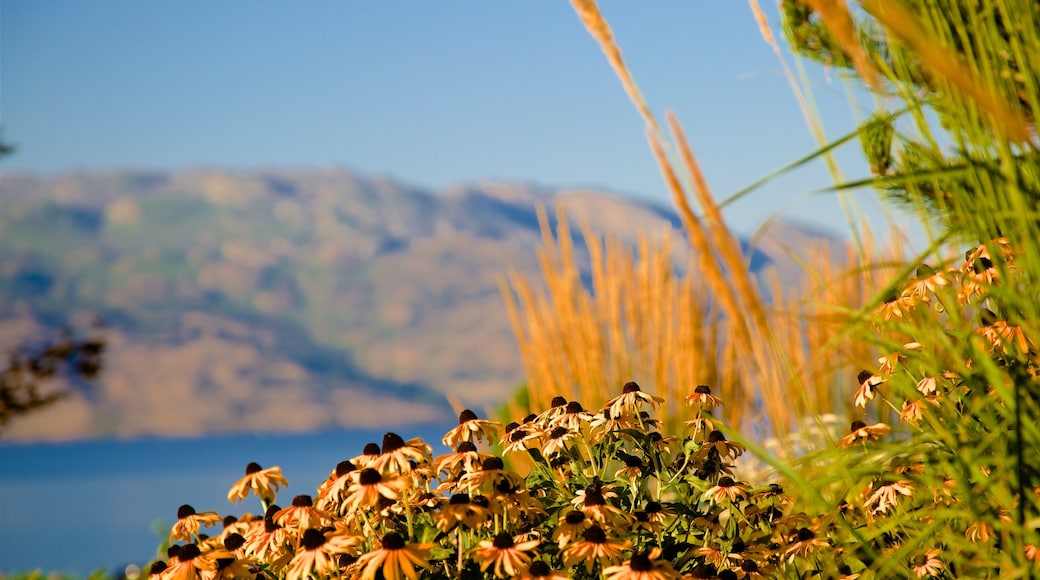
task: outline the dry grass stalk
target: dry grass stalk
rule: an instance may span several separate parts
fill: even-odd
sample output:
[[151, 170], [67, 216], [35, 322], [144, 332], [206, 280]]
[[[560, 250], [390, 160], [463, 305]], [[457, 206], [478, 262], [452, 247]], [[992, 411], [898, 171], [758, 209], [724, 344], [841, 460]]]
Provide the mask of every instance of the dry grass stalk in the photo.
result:
[[843, 0], [805, 0], [820, 17], [826, 26], [839, 42], [843, 50], [849, 55], [856, 70], [875, 92], [880, 93], [884, 92], [880, 75], [857, 38], [857, 28], [849, 10]]

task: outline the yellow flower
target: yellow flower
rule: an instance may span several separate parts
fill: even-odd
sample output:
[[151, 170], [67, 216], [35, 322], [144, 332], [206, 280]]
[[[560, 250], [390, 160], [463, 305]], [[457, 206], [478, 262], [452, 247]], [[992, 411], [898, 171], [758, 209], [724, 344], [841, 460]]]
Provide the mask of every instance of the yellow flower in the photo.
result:
[[421, 465], [429, 463], [432, 458], [432, 450], [430, 446], [424, 443], [421, 438], [415, 438], [405, 441], [395, 433], [389, 432], [384, 435], [382, 447], [379, 455], [367, 466], [385, 472], [403, 474], [410, 472], [413, 468], [412, 462]]
[[185, 504], [179, 507], [177, 514], [178, 519], [171, 529], [170, 538], [171, 543], [178, 540], [189, 542], [193, 540], [200, 530], [200, 526], [204, 526], [208, 527], [216, 524], [222, 522], [222, 518], [214, 511], [209, 511], [200, 513], [196, 513], [195, 509], [190, 505]]
[[180, 547], [177, 553], [176, 562], [171, 561], [170, 565], [159, 575], [164, 580], [198, 580], [205, 575], [216, 570], [216, 563], [204, 557], [195, 543], [189, 543]]
[[592, 567], [597, 561], [601, 565], [618, 561], [621, 557], [621, 551], [628, 549], [630, 542], [622, 542], [608, 538], [601, 527], [594, 525], [582, 533], [580, 541], [572, 543], [564, 550], [564, 565], [573, 565], [579, 562], [583, 562], [587, 572], [592, 572]]
[[620, 559], [621, 552], [629, 547], [630, 543], [609, 539], [602, 528], [598, 525], [593, 525], [584, 531], [581, 540], [569, 544], [563, 551], [563, 561], [566, 566], [574, 566], [580, 562], [584, 563], [586, 571], [591, 573], [594, 564], [598, 562], [601, 566], [606, 563], [612, 563]]
[[884, 383], [884, 380], [880, 377], [871, 373], [866, 370], [864, 370], [859, 373], [857, 378], [859, 386], [855, 394], [855, 405], [861, 407], [865, 407], [866, 402], [875, 399], [875, 388]]
[[[489, 516], [488, 506], [473, 502], [468, 494], [454, 494], [450, 499], [448, 505], [441, 508], [435, 517], [436, 527], [443, 532], [447, 532], [453, 529], [460, 523], [471, 529], [475, 529], [485, 522]], [[478, 496], [484, 501], [488, 500], [482, 496]]]
[[859, 443], [864, 443], [868, 441], [876, 441], [881, 436], [891, 433], [891, 428], [882, 422], [867, 426], [863, 421], [858, 420], [851, 423], [850, 432], [840, 440], [841, 447], [847, 447]]
[[474, 560], [480, 563], [482, 572], [486, 570], [493, 564], [495, 576], [501, 578], [517, 576], [530, 562], [533, 554], [527, 554], [539, 545], [539, 540], [517, 542], [515, 538], [507, 532], [501, 532], [491, 540], [480, 541], [477, 547], [471, 552]]
[[923, 554], [916, 557], [913, 563], [913, 571], [918, 578], [922, 578], [926, 576], [934, 576], [940, 574], [944, 567], [943, 563], [936, 557], [941, 553], [941, 549], [936, 548], [927, 551]]
[[622, 394], [608, 401], [605, 406], [613, 416], [621, 416], [627, 414], [634, 414], [638, 412], [643, 404], [649, 404], [652, 408], [657, 409], [664, 402], [663, 398], [650, 395], [641, 391], [640, 386], [634, 382], [627, 382], [623, 387]]
[[716, 504], [724, 501], [731, 503], [746, 497], [747, 493], [744, 487], [728, 476], [725, 476], [720, 478], [717, 484], [704, 492], [703, 499], [713, 504]]
[[245, 498], [251, 492], [260, 497], [265, 508], [274, 501], [276, 493], [280, 486], [287, 487], [288, 483], [281, 473], [280, 467], [273, 467], [264, 469], [258, 464], [254, 462], [248, 464], [245, 470], [245, 476], [233, 485], [227, 496], [228, 501], [235, 503]]
[[866, 501], [864, 505], [872, 514], [887, 513], [890, 509], [895, 507], [903, 496], [909, 497], [913, 494], [912, 482], [909, 480], [899, 480], [892, 482], [883, 484], [877, 487], [872, 494]]
[[554, 570], [546, 563], [542, 561], [533, 561], [530, 565], [525, 573], [519, 576], [517, 580], [569, 580], [569, 576], [560, 572]]
[[648, 552], [637, 552], [628, 561], [621, 565], [608, 567], [603, 571], [607, 580], [671, 580], [676, 579], [680, 576], [667, 560], [660, 559], [661, 549], [656, 547]]
[[444, 446], [454, 450], [463, 442], [477, 443], [482, 441], [489, 444], [497, 437], [503, 426], [498, 421], [480, 420], [472, 410], [466, 409], [461, 412], [459, 418], [459, 425], [448, 432], [442, 440]]
[[564, 548], [573, 539], [582, 535], [593, 523], [591, 519], [587, 517], [584, 512], [577, 510], [571, 510], [558, 523], [553, 533], [552, 540], [557, 542], [560, 548]]
[[396, 533], [392, 532], [383, 536], [380, 543], [380, 548], [362, 555], [358, 560], [358, 567], [363, 568], [362, 580], [375, 580], [377, 572], [381, 571], [384, 580], [401, 580], [402, 576], [411, 580], [418, 580], [418, 575], [414, 567], [418, 566], [427, 569], [431, 568], [429, 562], [430, 552], [435, 543], [408, 544], [403, 537]]
[[281, 526], [295, 530], [303, 530], [320, 527], [324, 522], [330, 519], [328, 514], [314, 507], [311, 495], [299, 495], [294, 498], [291, 506], [280, 510], [273, 515], [274, 521]]
[[357, 510], [361, 507], [373, 507], [378, 506], [382, 497], [392, 500], [397, 500], [408, 486], [408, 481], [404, 478], [385, 477], [376, 468], [368, 467], [350, 474], [353, 481], [348, 490], [348, 495], [343, 503], [351, 511]]
[[792, 539], [785, 552], [788, 558], [788, 563], [798, 557], [805, 557], [819, 549], [829, 546], [829, 544], [826, 540], [817, 538], [815, 534], [811, 529], [803, 527], [798, 530]]
[[694, 393], [686, 396], [685, 400], [688, 406], [696, 406], [701, 409], [710, 409], [723, 405], [721, 399], [712, 395], [710, 387], [706, 385], [700, 385], [695, 388]]
[[309, 528], [302, 534], [299, 548], [289, 564], [289, 568], [286, 573], [285, 580], [306, 580], [311, 577], [330, 577], [338, 568], [338, 557], [331, 553], [327, 548], [326, 536], [319, 529]]

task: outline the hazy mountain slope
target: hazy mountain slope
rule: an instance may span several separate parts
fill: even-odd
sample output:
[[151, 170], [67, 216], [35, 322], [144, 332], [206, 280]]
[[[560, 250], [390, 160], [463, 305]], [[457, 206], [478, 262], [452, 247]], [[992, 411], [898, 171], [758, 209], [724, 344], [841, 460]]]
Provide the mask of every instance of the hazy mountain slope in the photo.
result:
[[[510, 269], [536, 276], [539, 235], [535, 204], [561, 204], [575, 221], [634, 241], [641, 231], [673, 232], [679, 223], [668, 210], [592, 191], [553, 191], [516, 184], [470, 184], [439, 193], [334, 169], [300, 171], [99, 172], [43, 178], [7, 174], [0, 182], [0, 336], [8, 346], [82, 315], [98, 314], [110, 324], [111, 363], [95, 389], [16, 424], [2, 434], [6, 438], [68, 438], [99, 435], [178, 434], [247, 430], [295, 430], [445, 419], [451, 413], [444, 396], [450, 392], [471, 406], [501, 402], [523, 377], [499, 291], [497, 278]], [[756, 269], [771, 259], [760, 252], [752, 262]]]

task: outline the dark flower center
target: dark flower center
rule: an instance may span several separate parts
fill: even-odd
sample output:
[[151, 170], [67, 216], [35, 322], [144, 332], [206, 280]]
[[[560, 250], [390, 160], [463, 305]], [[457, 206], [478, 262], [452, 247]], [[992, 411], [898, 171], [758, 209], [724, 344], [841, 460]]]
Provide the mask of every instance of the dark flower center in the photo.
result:
[[806, 541], [814, 539], [816, 534], [807, 528], [803, 528], [798, 529], [797, 535], [798, 541]]
[[245, 544], [245, 538], [241, 534], [233, 533], [226, 536], [223, 542], [225, 548], [232, 551], [236, 550]]
[[273, 518], [265, 518], [264, 522], [265, 528], [265, 533], [272, 533], [281, 528], [281, 526], [275, 522]]
[[523, 429], [514, 429], [510, 434], [510, 441], [517, 442], [523, 440], [527, 435], [527, 431]]
[[722, 432], [717, 430], [713, 430], [708, 437], [708, 441], [711, 443], [715, 443], [719, 442], [726, 441], [726, 438]]
[[456, 452], [458, 453], [462, 453], [477, 452], [477, 447], [471, 441], [465, 441], [460, 443], [457, 447]]
[[326, 542], [325, 536], [319, 529], [309, 528], [304, 533], [301, 539], [302, 546], [307, 550], [314, 550], [323, 546]]
[[555, 408], [562, 407], [567, 405], [567, 399], [561, 396], [555, 396], [551, 401], [550, 408]]
[[659, 513], [663, 510], [663, 506], [659, 502], [653, 501], [646, 503], [645, 510], [648, 514], [652, 514]]
[[367, 443], [363, 449], [363, 455], [380, 455], [380, 448], [378, 444], [374, 443]]
[[694, 392], [698, 394], [702, 394], [709, 395], [711, 394], [711, 390], [709, 386], [705, 385], [699, 385], [695, 388]]
[[746, 550], [747, 546], [743, 541], [737, 540], [732, 546], [731, 553], [738, 553], [736, 554], [742, 553]]
[[771, 483], [769, 486], [768, 493], [776, 495], [782, 495], [784, 492], [783, 487], [776, 483]]
[[166, 570], [167, 566], [166, 562], [161, 560], [157, 560], [150, 565], [149, 574], [152, 575], [159, 574]]
[[594, 525], [583, 531], [583, 539], [588, 542], [596, 544], [604, 544], [607, 540], [604, 530], [599, 525]]
[[466, 494], [453, 494], [449, 501], [449, 505], [467, 505], [471, 503], [470, 497]]
[[515, 545], [512, 535], [506, 532], [502, 532], [495, 536], [493, 542], [493, 546], [498, 549], [503, 550], [511, 548]]
[[382, 549], [387, 550], [400, 550], [405, 548], [406, 544], [404, 538], [396, 533], [392, 532], [383, 536], [382, 541]]
[[350, 461], [342, 461], [337, 464], [336, 469], [336, 476], [339, 477], [356, 470], [356, 466]]
[[585, 411], [580, 403], [581, 402], [573, 401], [568, 403], [564, 411], [568, 414], [576, 414]]
[[227, 568], [235, 562], [236, 558], [216, 558], [217, 569], [221, 571]]
[[568, 428], [562, 427], [555, 427], [550, 433], [550, 439], [557, 439], [561, 438], [566, 435], [570, 432]]
[[483, 495], [479, 495], [471, 498], [471, 503], [479, 506], [485, 508], [489, 507], [490, 503], [489, 499]]
[[551, 575], [551, 569], [548, 564], [543, 561], [540, 560], [532, 562], [528, 570], [529, 574], [534, 577], [547, 577]]
[[851, 422], [851, 427], [850, 431], [855, 432], [866, 427], [865, 422], [858, 420]]
[[725, 569], [718, 573], [718, 578], [721, 580], [738, 580], [737, 573], [729, 569]]
[[237, 523], [238, 519], [232, 515], [228, 515], [223, 518], [222, 522], [224, 528], [226, 528], [233, 524]]
[[514, 487], [508, 478], [503, 478], [495, 484], [494, 488], [497, 493], [505, 495], [509, 495], [515, 493], [518, 488]]
[[357, 557], [349, 554], [341, 554], [338, 559], [338, 564], [340, 568], [345, 568], [351, 565], [357, 561]]
[[520, 424], [514, 421], [509, 423], [505, 426], [504, 431], [507, 434], [509, 434], [514, 430], [520, 426]]
[[734, 481], [730, 476], [725, 476], [719, 479], [717, 486], [722, 487], [731, 487], [735, 485]]
[[271, 504], [273, 505], [269, 506], [264, 515], [265, 519], [272, 519], [277, 512], [281, 510], [280, 506], [276, 504]]
[[741, 564], [741, 570], [747, 572], [758, 572], [758, 566], [756, 562], [752, 560], [748, 559], [744, 559]]
[[641, 572], [646, 572], [652, 570], [653, 567], [650, 559], [646, 553], [636, 553], [631, 558], [629, 566], [632, 571]]
[[624, 460], [626, 467], [631, 468], [639, 468], [643, 467], [643, 462], [639, 457], [632, 455], [625, 455]]
[[189, 543], [182, 546], [177, 555], [178, 560], [182, 562], [188, 562], [201, 555], [201, 552], [197, 545], [193, 543]]
[[293, 498], [292, 503], [292, 507], [312, 507], [313, 505], [312, 497], [309, 495], [298, 495]]
[[382, 445], [381, 453], [386, 454], [397, 450], [405, 446], [405, 441], [398, 435], [395, 433], [389, 432], [384, 435]]
[[191, 505], [185, 504], [179, 507], [177, 513], [178, 519], [183, 519], [196, 514], [195, 509]]
[[370, 468], [366, 468], [359, 474], [359, 482], [363, 485], [372, 485], [378, 483], [382, 480], [381, 474], [376, 469]]
[[650, 522], [649, 514], [644, 511], [636, 511], [633, 515], [638, 522]]
[[460, 425], [470, 421], [477, 420], [478, 418], [476, 414], [470, 409], [465, 409], [460, 413], [459, 418], [459, 423]]
[[167, 549], [167, 557], [170, 558], [178, 557], [181, 547], [180, 545], [172, 544]]
[[641, 390], [639, 386], [636, 382], [628, 382], [624, 384], [622, 391], [623, 394], [638, 392]]
[[663, 440], [663, 436], [661, 433], [657, 432], [652, 432], [649, 436], [651, 442], [653, 443], [657, 443]]
[[576, 510], [572, 510], [566, 514], [565, 519], [566, 524], [576, 525], [584, 521], [586, 517], [584, 513], [580, 511]]
[[861, 384], [865, 383], [869, 379], [874, 375], [868, 370], [863, 370], [858, 373], [857, 378], [858, 383]]
[[928, 557], [924, 555], [919, 555], [914, 558], [913, 565], [916, 567], [921, 567], [925, 565], [928, 561]]
[[245, 474], [250, 475], [258, 472], [262, 470], [262, 467], [258, 463], [254, 462], [250, 462], [245, 469]]
[[588, 486], [585, 490], [584, 504], [588, 506], [605, 505], [605, 499], [600, 489], [595, 486]]
[[523, 419], [523, 423], [528, 423], [533, 421], [537, 419], [537, 415], [532, 413], [527, 416]]
[[484, 459], [481, 466], [482, 470], [487, 471], [496, 470], [500, 470], [504, 469], [504, 463], [502, 459], [497, 457], [492, 456]]

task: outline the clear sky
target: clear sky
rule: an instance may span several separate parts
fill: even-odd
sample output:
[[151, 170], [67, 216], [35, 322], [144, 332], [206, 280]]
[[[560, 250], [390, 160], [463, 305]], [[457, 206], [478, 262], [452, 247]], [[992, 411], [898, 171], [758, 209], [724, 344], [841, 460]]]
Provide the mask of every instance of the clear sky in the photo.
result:
[[[485, 179], [528, 181], [554, 187], [589, 186], [670, 203], [647, 144], [642, 123], [600, 51], [565, 0], [463, 1], [288, 2], [261, 0], [0, 0], [0, 118], [4, 139], [17, 145], [18, 153], [4, 162], [3, 170], [51, 173], [82, 169], [225, 167], [233, 168], [339, 166], [435, 188]], [[777, 60], [761, 38], [747, 2], [729, 0], [603, 1], [600, 5], [645, 96], [658, 115], [671, 108], [678, 114], [717, 194], [721, 198], [816, 148]], [[836, 197], [803, 195], [832, 183], [821, 163], [788, 175], [734, 206], [727, 215], [738, 231], [748, 232], [775, 214], [847, 231]], [[828, 135], [837, 138], [856, 125], [841, 79], [816, 65], [806, 63]], [[855, 142], [838, 156], [848, 178], [867, 175]], [[771, 0], [762, 1], [778, 34], [779, 17]], [[876, 205], [873, 192], [856, 196], [867, 206]]]

